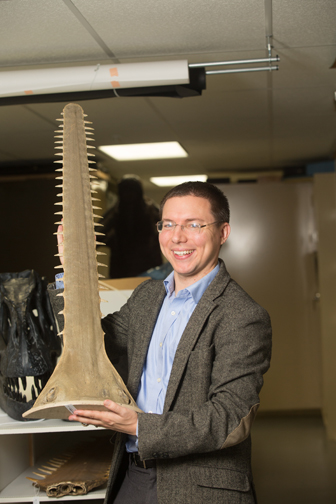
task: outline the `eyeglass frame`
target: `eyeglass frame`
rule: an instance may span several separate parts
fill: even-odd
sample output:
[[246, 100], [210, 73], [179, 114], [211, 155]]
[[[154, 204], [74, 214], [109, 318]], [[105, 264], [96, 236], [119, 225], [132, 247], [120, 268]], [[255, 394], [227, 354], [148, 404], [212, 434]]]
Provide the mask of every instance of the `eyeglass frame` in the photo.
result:
[[[159, 230], [159, 224], [163, 224], [163, 220], [156, 222], [156, 227], [159, 234], [163, 232], [164, 231], [175, 231], [176, 227], [176, 226], [180, 226], [182, 231], [186, 228], [189, 229], [186, 227], [192, 223], [186, 224], [178, 224], [173, 221], [166, 220], [168, 221], [166, 222], [170, 222], [174, 224], [174, 226], [170, 229], [163, 229]], [[225, 221], [214, 221], [214, 222], [202, 225], [197, 223], [196, 222], [197, 226], [194, 228], [188, 228], [192, 230], [194, 229], [198, 229], [198, 233], [200, 233], [201, 229], [214, 224], [222, 223]]]

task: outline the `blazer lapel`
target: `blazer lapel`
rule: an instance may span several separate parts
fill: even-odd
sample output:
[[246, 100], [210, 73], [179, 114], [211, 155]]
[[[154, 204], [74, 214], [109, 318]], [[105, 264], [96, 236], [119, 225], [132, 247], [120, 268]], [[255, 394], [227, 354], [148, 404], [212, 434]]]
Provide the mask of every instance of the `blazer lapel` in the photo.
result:
[[200, 335], [204, 324], [209, 316], [216, 306], [216, 299], [223, 291], [226, 287], [230, 279], [230, 276], [227, 271], [223, 262], [220, 259], [220, 269], [217, 275], [206, 291], [192, 314], [179, 343], [175, 356], [166, 395], [164, 407], [164, 413], [168, 411], [171, 405], [177, 390], [180, 381], [189, 358], [190, 354], [194, 347], [196, 342]]
[[[133, 351], [132, 360], [130, 364], [129, 375], [127, 383], [127, 387], [133, 397], [136, 398], [144, 364], [146, 357], [148, 348], [154, 328], [162, 303], [166, 294], [166, 292], [162, 282], [158, 282], [146, 297], [146, 302], [149, 308], [148, 310], [142, 310], [141, 315], [139, 312], [139, 328], [136, 335], [134, 335], [132, 339], [136, 342]], [[155, 310], [151, 309], [153, 306], [157, 308]]]

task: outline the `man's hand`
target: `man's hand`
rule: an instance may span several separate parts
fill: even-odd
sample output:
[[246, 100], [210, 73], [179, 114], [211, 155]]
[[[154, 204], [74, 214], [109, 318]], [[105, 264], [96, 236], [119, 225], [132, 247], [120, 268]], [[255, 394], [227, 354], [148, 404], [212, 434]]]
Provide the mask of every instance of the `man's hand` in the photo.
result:
[[136, 431], [138, 415], [135, 411], [117, 404], [109, 400], [104, 400], [104, 406], [110, 411], [82, 410], [76, 410], [74, 414], [69, 416], [69, 420], [77, 421], [86, 424], [94, 425], [100, 427], [132, 435], [136, 435]]

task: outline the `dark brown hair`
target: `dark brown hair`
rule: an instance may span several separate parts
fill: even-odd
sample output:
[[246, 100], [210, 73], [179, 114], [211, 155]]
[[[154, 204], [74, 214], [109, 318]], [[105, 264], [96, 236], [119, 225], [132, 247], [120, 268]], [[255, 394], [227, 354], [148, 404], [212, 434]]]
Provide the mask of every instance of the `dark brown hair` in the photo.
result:
[[212, 212], [216, 221], [223, 223], [225, 222], [229, 223], [230, 215], [229, 203], [227, 198], [219, 188], [210, 183], [196, 181], [198, 182], [186, 182], [176, 186], [170, 190], [168, 192], [161, 201], [160, 208], [160, 215], [162, 219], [163, 208], [168, 199], [175, 197], [181, 197], [190, 195], [207, 199], [210, 203]]

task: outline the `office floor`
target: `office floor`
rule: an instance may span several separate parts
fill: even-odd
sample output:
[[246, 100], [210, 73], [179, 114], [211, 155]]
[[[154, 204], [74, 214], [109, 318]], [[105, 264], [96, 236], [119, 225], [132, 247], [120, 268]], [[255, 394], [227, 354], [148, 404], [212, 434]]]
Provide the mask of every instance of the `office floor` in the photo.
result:
[[336, 504], [336, 442], [328, 441], [325, 434], [322, 419], [318, 416], [260, 416], [256, 419], [252, 431], [252, 462], [254, 477], [259, 504]]

